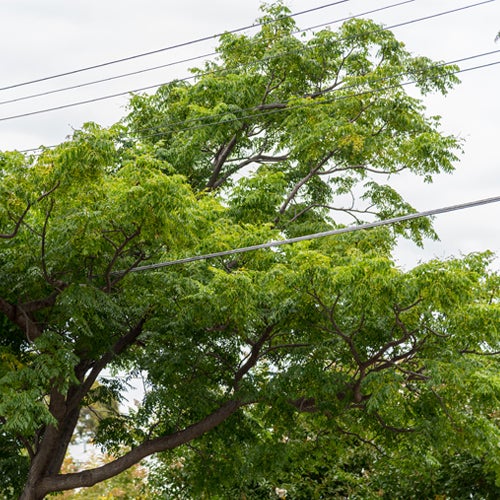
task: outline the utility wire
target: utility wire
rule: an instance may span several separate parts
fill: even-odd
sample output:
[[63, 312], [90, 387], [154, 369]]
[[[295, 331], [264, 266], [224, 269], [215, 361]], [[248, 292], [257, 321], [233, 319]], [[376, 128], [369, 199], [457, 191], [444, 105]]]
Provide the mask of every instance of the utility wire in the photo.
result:
[[[109, 77], [73, 85], [10, 99], [2, 101], [0, 101], [0, 105], [4, 105], [63, 92], [97, 84], [107, 82], [132, 76], [189, 62], [210, 57], [217, 55], [217, 52], [211, 52], [189, 58], [174, 61], [167, 63]], [[332, 25], [341, 22], [386, 10], [416, 1], [417, 0], [406, 0], [397, 3], [374, 9], [324, 23], [320, 26]], [[210, 71], [180, 79], [185, 81], [205, 76], [209, 74], [216, 73], [216, 71]], [[294, 35], [308, 31], [319, 27], [315, 26], [297, 30], [290, 34]], [[283, 54], [278, 54], [269, 56], [260, 60], [262, 62], [280, 57]], [[285, 53], [287, 55], [295, 51], [290, 51]], [[220, 73], [225, 70], [219, 70]]]
[[[43, 109], [0, 118], [0, 122], [36, 115], [82, 105], [88, 104], [123, 96], [128, 94], [141, 92], [162, 86], [170, 82], [163, 82], [151, 85], [150, 85], [136, 89], [124, 91], [104, 96], [84, 100]], [[456, 9], [445, 11], [421, 18], [408, 21], [384, 28], [382, 30], [387, 30], [405, 25], [433, 18], [478, 6], [496, 0], [487, 0], [476, 4], [472, 4]]]
[[[422, 21], [427, 20], [451, 13], [457, 12], [478, 6], [496, 1], [497, 0], [486, 0], [474, 4], [470, 4], [465, 6], [431, 15], [419, 18], [405, 22], [399, 23], [389, 26], [384, 29], [392, 29], [411, 24]], [[325, 26], [330, 23], [323, 23], [316, 25], [307, 29], [316, 29]]]
[[[392, 85], [339, 96], [326, 100], [319, 100], [302, 104], [288, 106], [286, 102], [280, 103], [283, 107], [266, 111], [260, 110], [255, 113], [256, 107], [240, 109], [241, 112], [250, 112], [247, 114], [242, 114], [237, 117], [206, 122], [208, 120], [224, 116], [228, 113], [221, 113], [208, 116], [198, 117], [171, 123], [162, 127], [152, 127], [140, 129], [135, 132], [142, 132], [150, 130], [157, 130], [161, 128], [168, 130], [180, 125], [195, 123], [195, 125], [185, 127], [177, 129], [177, 132], [185, 132], [212, 126], [225, 124], [239, 121], [243, 119], [248, 119], [257, 118], [296, 109], [306, 108], [312, 106], [331, 104], [334, 102], [361, 96], [366, 95], [371, 95], [379, 93], [404, 86], [415, 84], [416, 80], [411, 80]], [[493, 62], [454, 71], [447, 72], [448, 75], [464, 73], [500, 64], [500, 60]], [[442, 65], [449, 65], [499, 52], [500, 49], [493, 51], [474, 55], [449, 62], [440, 63], [433, 66], [438, 67]], [[56, 148], [59, 145], [53, 145], [20, 150], [19, 153], [27, 153]], [[382, 81], [407, 74], [406, 72], [387, 77], [383, 77], [372, 81], [373, 84]], [[333, 89], [329, 92], [343, 91], [359, 87], [359, 85], [356, 84], [339, 88]], [[141, 138], [151, 138], [163, 135], [167, 132], [163, 129], [161, 132], [145, 135]], [[133, 138], [128, 138], [124, 136], [120, 140], [133, 140]]]
[[[140, 74], [188, 62], [217, 55], [216, 51], [204, 54], [163, 64], [134, 71], [101, 79], [50, 90], [2, 101], [0, 101], [0, 105], [4, 105], [49, 95], [93, 85]], [[195, 78], [193, 76], [189, 78]]]
[[[324, 105], [356, 97], [375, 94], [405, 86], [411, 85], [417, 83], [414, 79], [409, 81], [390, 85], [376, 89], [371, 89], [354, 93], [343, 95], [326, 100], [318, 100], [302, 104], [288, 106], [287, 102], [279, 103], [283, 107], [267, 110], [261, 110], [252, 113], [239, 115], [237, 117], [201, 123], [190, 126], [177, 129], [177, 132], [186, 132], [212, 126], [225, 124], [239, 121], [245, 119], [259, 118], [265, 116], [276, 114], [296, 109], [304, 109], [308, 107]], [[227, 113], [220, 113], [213, 115], [194, 118], [171, 123], [163, 127], [168, 130], [172, 129], [176, 126], [197, 122], [201, 122], [226, 115]], [[500, 61], [493, 62], [468, 68], [447, 72], [448, 75], [458, 74], [480, 69], [500, 64]], [[150, 138], [165, 135], [166, 131], [164, 130], [160, 132], [142, 136], [142, 138]], [[359, 87], [359, 85], [351, 85], [345, 87], [331, 90], [332, 93], [337, 91], [353, 89]], [[384, 77], [373, 81], [373, 83], [385, 80], [402, 75], [401, 74], [390, 77]], [[140, 129], [138, 132], [149, 130], [156, 130], [161, 127], [153, 127], [145, 129]], [[256, 111], [256, 107], [239, 110], [242, 111]], [[34, 149], [19, 151], [24, 152], [36, 151], [41, 148], [32, 148]], [[481, 56], [481, 55], [465, 57], [465, 60]], [[125, 136], [120, 139], [126, 139]]]
[[488, 204], [500, 202], [500, 196], [498, 196], [455, 205], [419, 212], [411, 213], [406, 215], [354, 226], [347, 227], [281, 240], [277, 240], [265, 243], [223, 251], [200, 255], [169, 261], [147, 265], [134, 267], [126, 271], [117, 271], [112, 274], [125, 274], [129, 272], [139, 272], [158, 269], [165, 267], [232, 255], [258, 250], [270, 248], [331, 236], [379, 227], [430, 216], [457, 211]]
[[[65, 72], [36, 79], [6, 86], [0, 88], [1, 91], [28, 85], [79, 73], [112, 65], [176, 49], [211, 40], [219, 37], [225, 34], [232, 34], [254, 28], [274, 23], [277, 21], [272, 20], [266, 22], [256, 23], [217, 34], [210, 35], [158, 49], [137, 54], [114, 60]], [[337, 1], [322, 5], [295, 13], [280, 17], [280, 20], [287, 18], [291, 18], [323, 9], [340, 4], [345, 3], [350, 0], [337, 0]]]
[[[264, 111], [259, 110], [259, 113], [240, 115], [234, 118], [201, 124], [183, 128], [177, 129], [178, 132], [183, 132], [205, 127], [228, 123], [248, 118], [254, 118], [276, 113], [313, 106], [328, 104], [338, 101], [360, 96], [380, 93], [392, 89], [417, 83], [416, 79], [379, 88], [362, 91], [343, 95], [326, 100], [319, 100], [298, 105], [288, 106], [288, 101], [280, 102], [281, 108]], [[150, 130], [157, 130], [160, 128], [172, 129], [176, 126], [195, 122], [199, 122], [225, 116], [227, 113], [214, 114], [214, 115], [198, 117], [171, 123], [165, 126], [150, 127], [137, 130], [136, 132], [142, 132]], [[435, 68], [445, 65], [453, 65], [457, 63], [489, 55], [500, 52], [500, 49], [493, 51], [474, 55], [455, 60], [434, 65], [428, 69]], [[458, 74], [480, 69], [500, 64], [500, 60], [492, 62], [445, 73], [448, 75]], [[349, 90], [358, 88], [361, 84], [355, 84], [332, 89], [323, 94]], [[376, 83], [391, 79], [408, 74], [408, 72], [401, 73], [372, 80], [371, 83]], [[165, 134], [165, 131], [157, 133], [143, 136], [143, 138], [149, 138]], [[256, 107], [240, 109], [241, 112], [250, 111], [255, 111]], [[35, 151], [36, 149], [26, 150], [20, 152]]]

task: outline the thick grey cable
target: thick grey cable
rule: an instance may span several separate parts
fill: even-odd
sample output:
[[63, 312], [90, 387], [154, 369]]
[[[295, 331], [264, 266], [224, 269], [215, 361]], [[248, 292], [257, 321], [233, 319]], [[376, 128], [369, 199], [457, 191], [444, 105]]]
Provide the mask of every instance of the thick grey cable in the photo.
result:
[[151, 270], [203, 260], [243, 253], [258, 250], [276, 247], [284, 245], [347, 233], [379, 227], [416, 219], [465, 209], [493, 203], [500, 202], [500, 196], [493, 197], [464, 203], [420, 212], [411, 213], [406, 215], [364, 224], [337, 229], [281, 240], [277, 240], [265, 243], [244, 247], [185, 258], [153, 264], [135, 267], [127, 271], [117, 271], [112, 274], [122, 274], [130, 272], [138, 272]]

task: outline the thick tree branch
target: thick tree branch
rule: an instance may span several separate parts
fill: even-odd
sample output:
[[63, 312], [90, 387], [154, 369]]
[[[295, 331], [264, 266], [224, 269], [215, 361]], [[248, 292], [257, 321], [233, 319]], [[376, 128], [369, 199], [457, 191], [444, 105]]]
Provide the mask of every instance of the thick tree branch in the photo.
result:
[[260, 153], [245, 159], [236, 165], [228, 169], [226, 169], [226, 173], [218, 178], [212, 187], [213, 190], [219, 187], [225, 182], [227, 181], [229, 177], [243, 168], [248, 165], [255, 163], [261, 164], [262, 163], [271, 163], [283, 161], [287, 160], [290, 154], [285, 154], [280, 156], [276, 156], [266, 155]]
[[238, 132], [233, 135], [229, 142], [222, 147], [218, 152], [214, 161], [212, 174], [206, 186], [207, 189], [213, 189], [218, 179], [224, 164], [236, 145], [241, 132], [245, 131], [246, 125], [244, 125]]
[[147, 315], [144, 315], [139, 322], [124, 335], [112, 346], [111, 350], [105, 353], [92, 367], [90, 372], [82, 383], [70, 397], [67, 404], [68, 408], [74, 408], [78, 406], [83, 398], [89, 391], [99, 375], [106, 366], [112, 361], [115, 356], [120, 354], [128, 347], [134, 343], [142, 332], [145, 323], [147, 319]]
[[4, 313], [10, 321], [20, 327], [29, 342], [32, 342], [41, 335], [42, 331], [36, 323], [31, 314], [23, 310], [22, 307], [14, 305], [0, 297], [0, 311]]
[[60, 292], [59, 290], [55, 290], [52, 294], [44, 298], [31, 301], [22, 304], [17, 307], [21, 307], [26, 313], [30, 313], [38, 311], [54, 305]]
[[275, 325], [269, 325], [265, 328], [263, 333], [257, 341], [252, 344], [252, 348], [250, 354], [235, 374], [234, 379], [234, 386], [237, 390], [240, 381], [247, 372], [256, 364], [259, 359], [261, 355], [261, 350], [263, 346], [269, 339]]
[[170, 435], [149, 440], [139, 445], [121, 457], [114, 461], [97, 468], [76, 473], [52, 476], [43, 478], [37, 485], [37, 493], [42, 496], [51, 492], [68, 490], [83, 487], [88, 487], [117, 475], [152, 454], [173, 449], [200, 437], [222, 423], [239, 409], [245, 403], [235, 400], [227, 402], [208, 416], [196, 423]]

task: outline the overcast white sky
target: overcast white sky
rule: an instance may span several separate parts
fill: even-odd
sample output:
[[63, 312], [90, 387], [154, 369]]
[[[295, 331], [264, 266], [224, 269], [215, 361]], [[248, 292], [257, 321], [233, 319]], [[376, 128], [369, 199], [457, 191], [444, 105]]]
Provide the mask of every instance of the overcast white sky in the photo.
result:
[[[260, 0], [134, 0], [0, 0], [0, 17], [3, 26], [0, 35], [0, 87], [7, 86], [165, 47], [252, 24], [259, 15]], [[0, 150], [23, 149], [56, 144], [87, 120], [108, 126], [124, 115], [127, 97], [117, 98], [38, 115], [2, 121], [6, 117], [147, 86], [186, 76], [188, 67], [200, 64], [202, 60], [49, 96], [7, 104], [3, 101], [137, 70], [211, 52], [215, 44], [214, 40], [62, 78], [0, 91]], [[500, 195], [500, 64], [462, 74], [462, 83], [446, 97], [437, 96], [426, 99], [429, 114], [442, 116], [443, 131], [465, 138], [465, 151], [454, 174], [439, 177], [430, 185], [407, 179], [398, 180], [398, 187], [419, 211]], [[394, 29], [395, 33], [414, 54], [425, 55], [437, 60], [448, 61], [500, 49], [500, 43], [493, 42], [500, 29], [500, 4], [496, 0], [469, 9]], [[438, 216], [435, 224], [442, 241], [438, 244], [428, 242], [423, 252], [407, 242], [401, 245], [398, 253], [401, 264], [406, 265], [435, 256], [442, 257], [486, 249], [500, 253], [500, 202], [489, 206]], [[365, 17], [390, 25], [473, 4], [481, 0], [414, 0], [403, 5]], [[388, 5], [397, 4], [398, 0], [351, 0], [295, 18], [301, 29]], [[287, 5], [296, 12], [331, 3], [327, 0], [288, 0]], [[462, 64], [463, 68], [500, 61], [500, 52]]]

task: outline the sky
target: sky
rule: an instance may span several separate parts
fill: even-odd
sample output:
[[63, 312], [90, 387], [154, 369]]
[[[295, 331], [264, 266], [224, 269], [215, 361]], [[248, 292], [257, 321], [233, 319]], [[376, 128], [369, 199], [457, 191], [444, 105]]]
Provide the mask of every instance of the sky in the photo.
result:
[[[187, 63], [171, 65], [179, 60], [196, 57], [213, 52], [216, 42], [215, 34], [252, 25], [259, 16], [260, 0], [134, 0], [1, 0], [0, 5], [0, 142], [0, 150], [25, 149], [58, 144], [85, 122], [92, 121], [108, 127], [126, 114], [127, 95], [41, 114], [9, 119], [13, 116], [117, 93], [123, 93], [187, 76], [189, 67], [202, 65], [203, 58]], [[464, 141], [464, 150], [453, 174], [439, 175], [431, 185], [414, 178], [403, 177], [391, 181], [417, 210], [421, 211], [500, 195], [500, 63], [460, 74], [462, 83], [446, 96], [435, 95], [425, 98], [428, 115], [441, 115], [443, 133], [460, 136]], [[463, 68], [500, 62], [500, 41], [495, 44], [495, 36], [500, 30], [500, 3], [494, 0], [467, 9], [395, 28], [394, 33], [413, 54], [426, 56], [439, 61], [450, 61], [493, 51], [499, 52], [459, 64]], [[426, 242], [423, 250], [408, 242], [399, 244], [396, 256], [400, 265], [406, 267], [434, 257], [444, 258], [474, 251], [492, 250], [500, 255], [500, 203], [435, 217], [435, 227], [440, 237], [440, 242]], [[285, 3], [293, 13], [319, 7], [313, 12], [297, 16], [296, 21], [300, 29], [329, 22], [334, 30], [339, 19], [402, 2], [397, 0], [349, 0], [321, 8], [334, 2], [326, 0], [289, 0]], [[388, 26], [479, 3], [480, 0], [414, 0], [364, 17]], [[4, 89], [18, 84], [173, 46], [201, 38], [209, 38], [205, 42], [192, 44], [123, 62], [36, 83]], [[167, 64], [171, 66], [127, 77], [35, 98], [5, 102], [40, 93]], [[252, 34], [256, 29], [247, 29], [245, 33]], [[494, 266], [500, 268], [499, 258]]]

